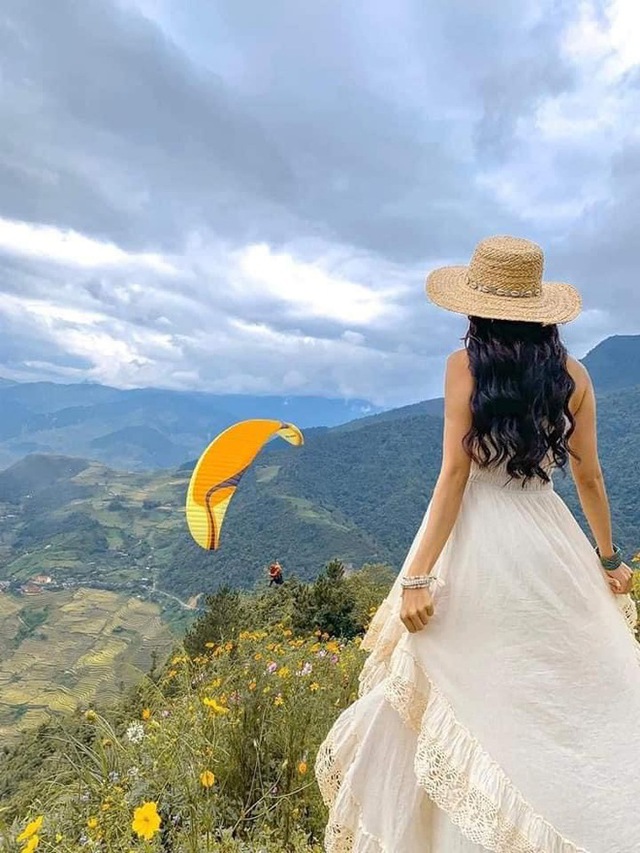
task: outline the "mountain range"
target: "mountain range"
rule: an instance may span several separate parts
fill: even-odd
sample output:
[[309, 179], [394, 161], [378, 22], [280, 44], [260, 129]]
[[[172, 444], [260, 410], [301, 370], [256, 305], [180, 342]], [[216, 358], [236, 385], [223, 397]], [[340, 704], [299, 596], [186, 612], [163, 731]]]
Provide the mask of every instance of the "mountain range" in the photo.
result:
[[0, 470], [31, 453], [48, 453], [78, 456], [98, 460], [114, 467], [130, 470], [147, 470], [177, 466], [199, 454], [214, 436], [236, 421], [251, 418], [270, 418], [293, 422], [301, 428], [334, 426], [382, 410], [365, 400], [330, 398], [315, 396], [290, 396], [222, 395], [147, 388], [124, 390], [91, 383], [61, 384], [49, 382], [19, 383], [3, 380], [0, 385]]
[[[305, 430], [305, 446], [296, 449], [283, 442], [270, 442], [243, 478], [227, 513], [219, 551], [205, 552], [191, 541], [184, 519], [184, 500], [194, 460], [169, 470], [128, 472], [108, 468], [102, 463], [76, 457], [31, 454], [0, 474], [0, 580], [22, 581], [43, 570], [62, 580], [138, 592], [156, 600], [166, 593], [185, 598], [214, 589], [223, 580], [239, 586], [252, 586], [276, 556], [288, 570], [310, 580], [334, 555], [355, 566], [368, 562], [385, 562], [398, 568], [424, 511], [439, 470], [442, 428], [437, 401], [428, 401], [331, 427]], [[593, 370], [602, 412], [616, 412], [599, 418], [599, 447], [611, 497], [616, 536], [627, 551], [640, 548], [640, 513], [633, 474], [640, 468], [640, 431], [630, 428], [640, 417], [640, 382], [602, 394], [607, 374]], [[556, 487], [581, 519], [571, 479], [556, 475]], [[621, 346], [628, 357], [629, 341], [613, 339], [592, 352], [600, 364], [610, 364], [606, 350]]]
[[[341, 427], [342, 431], [350, 431], [381, 420], [396, 420], [415, 415], [442, 415], [442, 399], [438, 398], [387, 410], [361, 399], [348, 400], [315, 396], [220, 395], [147, 388], [124, 390], [92, 383], [61, 384], [50, 382], [18, 383], [0, 378], [0, 470], [33, 453], [70, 455], [99, 461], [111, 467], [134, 471], [154, 470], [178, 466], [195, 458], [218, 433], [238, 420], [257, 417], [290, 421], [303, 429]], [[583, 360], [592, 374], [596, 390], [603, 393], [640, 384], [640, 336], [613, 336], [596, 346]]]

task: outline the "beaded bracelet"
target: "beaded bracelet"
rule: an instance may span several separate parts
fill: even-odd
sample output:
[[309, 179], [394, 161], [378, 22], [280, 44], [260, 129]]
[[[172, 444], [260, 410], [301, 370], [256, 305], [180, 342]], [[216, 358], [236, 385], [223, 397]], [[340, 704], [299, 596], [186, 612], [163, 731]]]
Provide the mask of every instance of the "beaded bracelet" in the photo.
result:
[[436, 576], [428, 574], [429, 575], [404, 576], [401, 580], [401, 586], [404, 588], [417, 588], [428, 587], [433, 583], [437, 582]]
[[614, 543], [614, 554], [610, 557], [602, 557], [597, 546], [595, 550], [599, 557], [602, 566], [605, 570], [612, 571], [620, 567], [623, 561], [621, 549], [616, 545]]

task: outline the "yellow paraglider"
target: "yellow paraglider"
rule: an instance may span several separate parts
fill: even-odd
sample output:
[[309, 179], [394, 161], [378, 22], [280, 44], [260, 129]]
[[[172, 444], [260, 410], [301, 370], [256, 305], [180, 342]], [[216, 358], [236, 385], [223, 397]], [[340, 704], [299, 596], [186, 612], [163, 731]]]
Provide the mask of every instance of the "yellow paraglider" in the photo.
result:
[[206, 449], [198, 461], [192, 474], [186, 499], [186, 515], [190, 532], [197, 544], [208, 550], [216, 550], [220, 543], [220, 534], [225, 514], [231, 499], [242, 477], [264, 445], [277, 435], [296, 446], [304, 444], [303, 434], [295, 425], [277, 420], [253, 419], [236, 423], [219, 434]]

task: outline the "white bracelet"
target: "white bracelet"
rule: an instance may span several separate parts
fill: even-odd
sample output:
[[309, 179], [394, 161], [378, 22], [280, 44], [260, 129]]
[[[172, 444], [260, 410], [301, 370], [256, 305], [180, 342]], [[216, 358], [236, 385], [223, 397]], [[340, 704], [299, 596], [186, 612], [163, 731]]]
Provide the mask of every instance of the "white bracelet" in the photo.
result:
[[426, 574], [428, 575], [404, 576], [401, 580], [401, 586], [404, 588], [414, 588], [429, 587], [432, 583], [436, 583], [438, 579], [435, 575]]

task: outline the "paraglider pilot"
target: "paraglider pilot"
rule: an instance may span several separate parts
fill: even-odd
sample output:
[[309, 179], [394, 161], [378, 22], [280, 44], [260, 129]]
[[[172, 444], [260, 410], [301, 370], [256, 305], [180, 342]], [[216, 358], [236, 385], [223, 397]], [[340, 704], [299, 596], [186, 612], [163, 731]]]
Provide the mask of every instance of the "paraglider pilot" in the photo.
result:
[[283, 582], [282, 568], [277, 560], [272, 562], [269, 568], [269, 578], [270, 576], [269, 587], [274, 583], [278, 585], [282, 584]]

